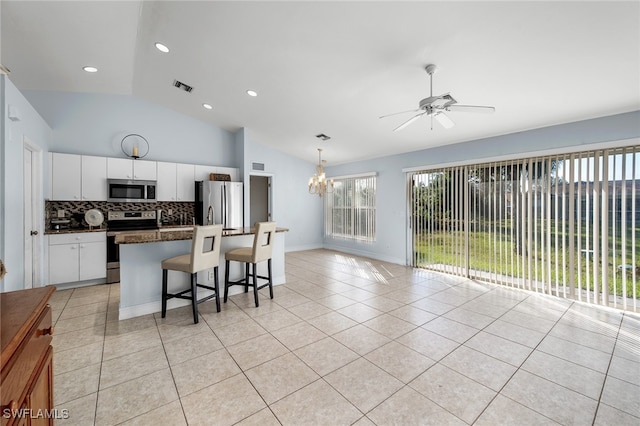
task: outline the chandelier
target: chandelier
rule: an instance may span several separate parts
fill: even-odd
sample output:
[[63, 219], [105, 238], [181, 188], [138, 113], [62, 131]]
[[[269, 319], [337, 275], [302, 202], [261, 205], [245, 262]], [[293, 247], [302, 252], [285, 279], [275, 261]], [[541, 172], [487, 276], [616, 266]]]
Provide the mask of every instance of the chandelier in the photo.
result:
[[327, 180], [323, 169], [323, 165], [327, 161], [321, 159], [321, 155], [322, 149], [318, 147], [318, 158], [319, 156], [318, 164], [316, 168], [316, 174], [309, 179], [308, 185], [310, 194], [317, 194], [321, 196], [325, 193], [329, 193], [333, 192], [334, 187], [334, 183], [333, 179]]

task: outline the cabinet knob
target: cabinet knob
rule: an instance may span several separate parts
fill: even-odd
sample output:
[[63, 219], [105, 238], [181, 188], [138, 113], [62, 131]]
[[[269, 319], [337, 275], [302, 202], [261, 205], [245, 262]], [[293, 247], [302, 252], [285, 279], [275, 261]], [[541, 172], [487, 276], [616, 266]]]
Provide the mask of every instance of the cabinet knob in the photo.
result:
[[52, 325], [51, 327], [45, 328], [41, 330], [38, 330], [38, 335], [41, 336], [49, 335], [53, 335], [54, 331], [54, 326]]

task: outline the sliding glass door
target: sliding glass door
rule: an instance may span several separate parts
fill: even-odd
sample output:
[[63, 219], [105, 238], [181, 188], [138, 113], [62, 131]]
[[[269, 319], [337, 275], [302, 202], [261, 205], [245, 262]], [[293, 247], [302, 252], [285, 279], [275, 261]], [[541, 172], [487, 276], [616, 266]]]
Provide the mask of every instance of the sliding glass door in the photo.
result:
[[411, 238], [413, 242], [413, 266], [441, 271], [528, 290], [636, 311], [640, 294], [640, 251], [637, 247], [640, 243], [640, 147], [631, 147], [463, 166], [414, 172], [409, 175], [410, 190]]

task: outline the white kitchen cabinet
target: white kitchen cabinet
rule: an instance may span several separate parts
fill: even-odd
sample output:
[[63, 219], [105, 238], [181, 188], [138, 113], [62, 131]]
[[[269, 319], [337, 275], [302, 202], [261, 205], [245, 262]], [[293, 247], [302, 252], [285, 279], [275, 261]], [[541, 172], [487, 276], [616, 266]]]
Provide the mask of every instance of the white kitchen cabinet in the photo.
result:
[[82, 155], [81, 158], [81, 196], [82, 200], [93, 201], [107, 201], [107, 157], [86, 156]]
[[78, 244], [63, 244], [59, 245], [49, 245], [49, 284], [55, 284], [79, 281], [79, 248]]
[[157, 162], [157, 186], [156, 193], [158, 201], [176, 201], [177, 195], [177, 163]]
[[79, 246], [79, 281], [106, 278], [106, 238], [105, 241], [80, 243]]
[[107, 158], [107, 177], [110, 179], [133, 179], [133, 159], [117, 158]]
[[156, 161], [133, 160], [133, 173], [134, 179], [141, 180], [148, 180], [153, 181], [157, 180]]
[[106, 157], [84, 156], [71, 154], [51, 153], [50, 158], [51, 182], [51, 200], [68, 201], [78, 201], [82, 200], [91, 201], [107, 201], [107, 187], [106, 183], [107, 171], [107, 161]]
[[49, 235], [49, 284], [56, 284], [106, 278], [106, 232], [90, 232], [85, 233], [55, 234]]
[[176, 201], [195, 201], [195, 166], [188, 164], [176, 164]]
[[107, 174], [109, 179], [125, 179], [148, 180], [156, 180], [156, 162], [121, 158], [107, 158]]
[[81, 201], [81, 155], [54, 153], [50, 153], [50, 160], [51, 186], [51, 200], [67, 200]]

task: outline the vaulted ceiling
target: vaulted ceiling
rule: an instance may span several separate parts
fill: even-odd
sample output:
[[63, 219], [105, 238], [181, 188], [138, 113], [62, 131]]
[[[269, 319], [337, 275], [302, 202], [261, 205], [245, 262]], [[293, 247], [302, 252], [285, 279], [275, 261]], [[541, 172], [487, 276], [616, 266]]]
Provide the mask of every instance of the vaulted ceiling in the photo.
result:
[[[316, 147], [324, 147], [323, 157], [333, 164], [404, 152], [640, 109], [640, 2], [554, 2], [415, 1], [409, 2], [329, 1], [253, 2], [235, 1], [2, 1], [1, 7], [1, 64], [11, 70], [10, 79], [19, 89], [131, 95], [151, 101], [231, 131], [246, 127], [264, 144], [312, 162], [316, 160]], [[456, 112], [447, 113], [456, 125], [448, 130], [424, 117], [399, 132], [392, 130], [412, 115], [408, 114], [379, 119], [382, 115], [418, 108], [418, 102], [429, 95], [429, 79], [424, 69], [430, 62], [438, 66], [433, 85], [434, 94], [450, 93], [461, 104], [495, 106], [496, 112], [490, 115]], [[175, 79], [194, 87], [190, 94], [173, 86]], [[171, 51], [163, 54], [153, 46], [156, 41], [165, 44]], [[92, 75], [81, 70], [85, 64], [99, 69]], [[315, 136], [321, 132], [332, 138], [322, 143]], [[246, 90], [256, 90], [258, 97], [248, 97]], [[212, 110], [203, 109], [203, 102], [213, 106]]]

